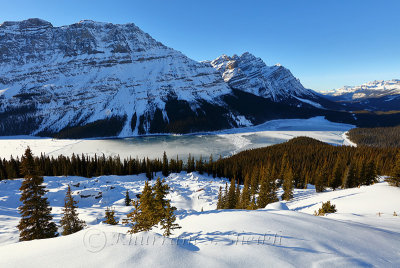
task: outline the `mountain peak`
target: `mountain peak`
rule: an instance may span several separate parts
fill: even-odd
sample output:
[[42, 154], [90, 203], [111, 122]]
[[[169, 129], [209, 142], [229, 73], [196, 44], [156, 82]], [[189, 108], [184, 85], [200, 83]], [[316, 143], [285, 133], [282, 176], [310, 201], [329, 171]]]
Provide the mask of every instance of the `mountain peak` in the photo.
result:
[[29, 19], [21, 21], [6, 21], [1, 24], [0, 23], [0, 27], [7, 27], [18, 26], [21, 28], [25, 28], [44, 27], [53, 27], [53, 25], [49, 22], [45, 20], [38, 18], [29, 18]]
[[245, 52], [240, 56], [234, 55], [230, 57], [224, 54], [216, 59], [210, 62], [212, 66], [220, 72], [225, 82], [226, 82], [233, 88], [239, 89], [253, 94], [259, 96], [277, 101], [295, 96], [299, 97], [308, 96], [313, 96], [313, 93], [303, 87], [299, 80], [294, 77], [289, 70], [280, 65], [268, 66], [265, 63], [261, 58], [255, 56], [249, 52]]

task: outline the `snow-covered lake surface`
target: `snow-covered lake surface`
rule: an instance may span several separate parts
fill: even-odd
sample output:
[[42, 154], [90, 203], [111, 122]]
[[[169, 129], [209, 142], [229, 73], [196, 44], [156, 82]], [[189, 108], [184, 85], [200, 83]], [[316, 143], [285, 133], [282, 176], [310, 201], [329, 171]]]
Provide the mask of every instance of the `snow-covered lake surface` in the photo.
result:
[[[186, 267], [370, 267], [400, 267], [400, 216], [393, 216], [395, 211], [400, 215], [400, 188], [392, 187], [382, 181], [374, 185], [357, 188], [316, 193], [314, 187], [295, 190], [294, 197], [290, 202], [276, 202], [256, 211], [236, 210], [215, 210], [219, 186], [225, 185], [225, 180], [217, 179], [204, 175], [184, 172], [180, 174], [172, 174], [166, 179], [171, 188], [170, 199], [177, 208], [178, 222], [182, 228], [174, 231], [173, 237], [164, 240], [159, 229], [155, 228], [149, 232], [127, 235], [128, 227], [122, 225], [108, 226], [101, 223], [105, 208], [110, 206], [115, 209], [118, 221], [133, 209], [124, 205], [125, 190], [129, 190], [131, 198], [140, 193], [146, 180], [144, 174], [132, 176], [103, 176], [94, 178], [70, 177], [44, 177], [49, 192], [47, 196], [53, 209], [54, 219], [58, 225], [64, 196], [69, 183], [78, 202], [80, 217], [89, 225], [86, 229], [69, 236], [19, 243], [17, 230], [20, 180], [0, 181], [0, 267]], [[327, 200], [336, 205], [337, 213], [321, 217], [311, 215]]]
[[42, 153], [52, 156], [78, 154], [101, 155], [119, 155], [124, 158], [129, 156], [141, 158], [145, 157], [154, 158], [161, 157], [164, 150], [170, 158], [178, 155], [182, 159], [186, 159], [189, 153], [197, 157], [201, 156], [208, 157], [211, 153], [215, 157], [231, 155], [243, 150], [262, 147], [284, 142], [292, 138], [300, 136], [308, 136], [332, 144], [341, 144], [352, 145], [346, 138], [344, 133], [355, 126], [330, 122], [321, 117], [315, 117], [308, 119], [290, 119], [269, 121], [263, 124], [255, 126], [209, 133], [190, 135], [167, 135], [136, 137], [121, 139], [97, 139], [75, 140], [62, 140], [24, 136], [8, 137], [0, 137], [0, 157], [8, 159], [11, 155], [16, 156], [21, 156], [29, 145], [35, 155]]

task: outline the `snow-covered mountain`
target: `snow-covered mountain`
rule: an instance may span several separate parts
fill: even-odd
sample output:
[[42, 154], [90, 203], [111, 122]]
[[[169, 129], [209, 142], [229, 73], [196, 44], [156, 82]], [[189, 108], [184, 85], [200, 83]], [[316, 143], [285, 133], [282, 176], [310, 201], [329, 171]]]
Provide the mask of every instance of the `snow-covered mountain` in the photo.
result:
[[[150, 132], [151, 122], [157, 110], [162, 111], [161, 118], [168, 122], [166, 107], [169, 100], [187, 101], [192, 109], [200, 108], [203, 102], [219, 106], [222, 102], [218, 97], [232, 92], [213, 68], [190, 59], [181, 53], [161, 44], [132, 24], [118, 25], [88, 21], [83, 21], [68, 26], [54, 27], [48, 22], [38, 19], [30, 19], [20, 22], [5, 22], [0, 25], [0, 111], [18, 115], [14, 119], [22, 113], [25, 120], [30, 122], [33, 134], [58, 132], [67, 127], [86, 124], [106, 119], [112, 120], [120, 135], [126, 136]], [[7, 125], [2, 123], [2, 132], [6, 131]]]
[[[179, 52], [160, 43], [131, 23], [122, 25], [85, 20], [68, 26], [55, 27], [49, 22], [39, 19], [29, 19], [17, 22], [5, 22], [0, 25], [0, 135], [14, 135], [23, 134], [74, 138], [83, 137], [118, 136], [122, 137], [153, 133], [183, 133], [224, 129], [258, 124], [270, 119], [311, 117], [324, 114], [323, 110], [332, 103], [311, 90], [305, 89], [289, 70], [279, 65], [269, 67], [260, 59], [248, 53], [231, 57], [223, 56], [211, 62], [197, 62]], [[314, 110], [304, 113], [301, 109], [306, 108]]]
[[304, 88], [299, 79], [293, 76], [290, 70], [278, 64], [271, 66], [267, 66], [265, 62], [260, 58], [256, 57], [249, 52], [245, 52], [241, 56], [235, 55], [232, 56], [222, 55], [214, 60], [209, 62], [212, 66], [220, 72], [224, 80], [233, 88], [238, 89], [265, 98], [269, 99], [275, 102], [285, 103], [301, 107], [304, 105], [310, 105], [319, 108], [331, 108], [332, 104], [328, 102], [317, 93], [309, 89]]
[[234, 55], [231, 57], [223, 55], [210, 62], [211, 65], [221, 73], [224, 80], [226, 82], [232, 87], [257, 95], [277, 101], [295, 96], [300, 97], [306, 96], [311, 98], [315, 95], [313, 91], [304, 88], [300, 81], [294, 77], [290, 71], [279, 64], [272, 66], [267, 66], [262, 59], [256, 57], [250, 53], [246, 52], [240, 56]]
[[325, 96], [334, 101], [340, 102], [345, 105], [351, 110], [362, 110], [383, 111], [400, 110], [400, 79], [395, 79], [386, 81], [380, 80], [366, 83], [359, 86], [345, 86], [339, 89], [329, 91], [324, 93]]
[[378, 98], [386, 96], [396, 95], [400, 95], [400, 79], [394, 79], [386, 81], [382, 80], [365, 83], [361, 85], [357, 86], [345, 86], [341, 88], [334, 90], [329, 91], [324, 94], [339, 98], [343, 100], [357, 100], [371, 98]]

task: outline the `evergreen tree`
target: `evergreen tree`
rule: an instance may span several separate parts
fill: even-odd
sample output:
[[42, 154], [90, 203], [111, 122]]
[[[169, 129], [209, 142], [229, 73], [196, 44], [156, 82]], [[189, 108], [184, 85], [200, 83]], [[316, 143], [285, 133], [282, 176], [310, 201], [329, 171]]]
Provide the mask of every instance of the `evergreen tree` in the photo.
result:
[[125, 201], [125, 206], [130, 206], [131, 205], [131, 201], [132, 201], [129, 195], [129, 191], [127, 190], [126, 189], [125, 199], [124, 203]]
[[240, 196], [241, 194], [239, 181], [238, 180], [237, 186], [235, 192], [235, 208], [240, 209]]
[[21, 218], [18, 227], [20, 234], [20, 241], [25, 241], [37, 239], [51, 238], [58, 236], [56, 223], [52, 222], [51, 209], [47, 200], [44, 196], [47, 191], [43, 185], [43, 177], [39, 176], [37, 166], [35, 165], [32, 153], [29, 147], [26, 150], [21, 163], [21, 172], [24, 176], [24, 180], [20, 188], [21, 194], [20, 201], [22, 201], [23, 205], [19, 207]]
[[170, 187], [166, 184], [164, 178], [161, 182], [160, 178], [157, 178], [156, 182], [153, 187], [154, 199], [154, 213], [155, 221], [157, 222], [161, 221], [161, 219], [165, 217], [165, 210], [170, 201], [166, 199], [166, 197], [169, 192]]
[[388, 181], [390, 185], [398, 187], [400, 187], [400, 155], [397, 156], [397, 161], [392, 173], [392, 175], [386, 180]]
[[181, 228], [178, 224], [175, 223], [176, 217], [174, 213], [174, 212], [176, 209], [175, 207], [171, 207], [170, 203], [168, 202], [166, 206], [163, 218], [161, 220], [161, 229], [165, 231], [164, 232], [163, 235], [168, 237], [169, 236], [171, 235], [173, 230]]
[[218, 194], [217, 209], [218, 211], [218, 209], [222, 209], [224, 208], [223, 199], [222, 186], [220, 186]]
[[227, 200], [226, 207], [224, 208], [228, 209], [232, 209], [236, 208], [236, 186], [235, 181], [236, 180], [232, 179], [230, 185], [226, 200]]
[[292, 168], [287, 168], [285, 173], [284, 174], [283, 183], [282, 187], [284, 192], [283, 192], [282, 196], [282, 200], [291, 200], [289, 199], [293, 198], [293, 187], [294, 189], [293, 182], [293, 173]]
[[376, 178], [377, 174], [376, 173], [375, 162], [372, 160], [366, 164], [366, 166], [364, 182], [365, 185], [370, 185], [376, 182], [377, 181]]
[[167, 156], [165, 151], [164, 150], [163, 157], [162, 168], [162, 172], [163, 176], [167, 177], [170, 173], [169, 169], [168, 160]]
[[342, 183], [342, 179], [343, 175], [342, 174], [342, 169], [343, 169], [341, 164], [339, 160], [339, 158], [335, 163], [335, 164], [330, 181], [330, 187], [334, 190], [339, 187], [340, 187]]
[[251, 201], [247, 209], [252, 210], [256, 210], [257, 208], [256, 200], [255, 196], [253, 196]]
[[62, 235], [67, 235], [72, 234], [79, 231], [83, 229], [86, 225], [84, 221], [79, 219], [77, 211], [76, 212], [77, 207], [76, 205], [78, 202], [74, 200], [71, 194], [71, 191], [70, 186], [68, 186], [66, 194], [64, 201], [63, 216], [61, 219], [60, 223], [63, 230]]
[[267, 177], [263, 177], [262, 180], [260, 188], [259, 196], [257, 200], [257, 207], [260, 208], [264, 208], [270, 203], [272, 203], [278, 201], [278, 199], [276, 195], [276, 189], [275, 184], [272, 179], [270, 179]]
[[342, 184], [342, 188], [351, 188], [356, 186], [356, 171], [353, 164], [350, 164], [347, 168], [343, 178]]
[[244, 183], [244, 186], [242, 192], [240, 196], [240, 201], [239, 208], [243, 209], [247, 209], [249, 207], [251, 199], [251, 196], [249, 186], [249, 179], [248, 175], [246, 175]]
[[161, 229], [164, 229], [164, 235], [169, 236], [174, 229], [181, 228], [176, 224], [174, 223], [176, 219], [174, 212], [177, 208], [170, 206], [170, 200], [165, 199], [170, 187], [158, 178], [153, 188], [146, 182], [143, 190], [138, 201], [134, 202], [134, 210], [127, 215], [127, 219], [125, 219], [123, 223], [130, 224], [132, 228], [128, 233], [134, 233], [151, 230], [153, 226], [161, 224]]
[[323, 192], [325, 189], [325, 182], [329, 181], [328, 180], [329, 175], [327, 174], [327, 170], [326, 165], [323, 165], [321, 169], [319, 171], [316, 178], [315, 182], [315, 186], [316, 192]]
[[103, 222], [107, 224], [113, 225], [117, 225], [118, 224], [118, 220], [117, 222], [115, 218], [115, 213], [114, 209], [111, 209], [107, 207], [105, 211], [105, 220]]

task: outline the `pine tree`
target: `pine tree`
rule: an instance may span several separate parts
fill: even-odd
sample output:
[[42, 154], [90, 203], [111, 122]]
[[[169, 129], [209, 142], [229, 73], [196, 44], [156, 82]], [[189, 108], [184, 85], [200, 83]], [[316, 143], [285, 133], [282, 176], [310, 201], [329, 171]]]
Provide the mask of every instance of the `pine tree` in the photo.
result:
[[343, 178], [342, 184], [342, 188], [351, 188], [356, 186], [356, 172], [353, 164], [350, 164], [347, 168]]
[[386, 180], [388, 181], [390, 185], [398, 187], [400, 187], [400, 155], [397, 156], [397, 161], [395, 166], [392, 172], [392, 175]]
[[327, 173], [326, 165], [324, 165], [319, 171], [316, 178], [315, 182], [315, 186], [316, 192], [323, 192], [325, 189], [325, 183], [326, 183], [328, 179], [327, 179], [329, 175]]
[[163, 176], [167, 177], [170, 173], [169, 169], [168, 160], [167, 156], [165, 151], [164, 150], [163, 157], [162, 168], [162, 172]]
[[235, 180], [233, 179], [232, 178], [228, 192], [227, 197], [226, 209], [234, 209], [236, 206], [236, 189]]
[[113, 225], [117, 225], [118, 224], [118, 220], [117, 222], [115, 218], [115, 213], [114, 209], [111, 209], [107, 207], [105, 211], [105, 220], [103, 222], [107, 224]]
[[240, 196], [241, 194], [239, 181], [238, 180], [237, 186], [235, 192], [235, 208], [240, 209]]
[[143, 231], [150, 231], [157, 222], [154, 211], [154, 195], [153, 191], [151, 187], [146, 180], [144, 188], [140, 197], [138, 201], [134, 202], [134, 210], [127, 215], [127, 221], [125, 222], [131, 224], [132, 228], [129, 232], [131, 233], [135, 233]]
[[134, 210], [127, 215], [127, 219], [122, 222], [131, 225], [131, 229], [128, 233], [137, 233], [143, 231], [149, 231], [156, 225], [161, 224], [161, 228], [165, 230], [163, 235], [169, 236], [174, 229], [181, 228], [176, 224], [174, 223], [176, 218], [174, 215], [175, 207], [170, 206], [170, 200], [165, 199], [170, 187], [158, 178], [153, 188], [151, 187], [146, 180], [140, 199], [134, 202]]
[[218, 194], [217, 209], [217, 210], [219, 209], [223, 209], [224, 205], [223, 203], [223, 199], [222, 186], [220, 186]]
[[248, 175], [246, 175], [244, 183], [244, 186], [242, 192], [240, 196], [240, 201], [239, 208], [243, 209], [247, 209], [249, 207], [251, 199], [251, 196], [249, 186], [249, 179]]
[[160, 178], [157, 178], [156, 182], [153, 187], [154, 197], [154, 213], [155, 221], [159, 222], [165, 215], [164, 216], [165, 210], [165, 209], [169, 203], [169, 200], [166, 199], [166, 197], [169, 192], [170, 187], [166, 184], [164, 178], [161, 182]]
[[342, 182], [342, 169], [343, 169], [341, 164], [339, 160], [338, 159], [335, 163], [334, 167], [330, 181], [330, 187], [334, 190], [339, 187], [341, 186]]
[[377, 181], [376, 178], [377, 174], [376, 173], [375, 162], [372, 160], [366, 164], [366, 168], [364, 182], [365, 185], [370, 185], [376, 182]]
[[44, 196], [47, 191], [43, 185], [43, 177], [39, 176], [37, 166], [35, 165], [32, 153], [29, 147], [26, 150], [21, 162], [21, 172], [24, 176], [24, 180], [20, 188], [21, 194], [20, 201], [22, 201], [23, 205], [19, 207], [21, 218], [18, 227], [20, 234], [20, 241], [25, 241], [37, 239], [51, 238], [57, 236], [57, 225], [52, 221], [51, 208], [47, 200]]
[[132, 201], [129, 195], [129, 191], [127, 190], [126, 189], [125, 199], [124, 203], [125, 201], [125, 206], [130, 206], [131, 205], [131, 201]]
[[282, 200], [287, 200], [287, 201], [293, 198], [293, 187], [294, 189], [293, 182], [293, 172], [291, 168], [287, 168], [285, 173], [284, 174], [283, 183], [282, 187], [284, 192], [283, 192], [282, 196]]
[[173, 230], [181, 228], [178, 224], [175, 223], [176, 217], [173, 212], [177, 209], [175, 207], [171, 207], [170, 203], [168, 202], [166, 207], [165, 210], [163, 218], [161, 220], [161, 229], [165, 231], [164, 232], [163, 235], [168, 237], [169, 236], [171, 235]]
[[79, 219], [77, 211], [76, 212], [77, 207], [76, 205], [78, 202], [74, 200], [71, 194], [71, 191], [70, 186], [68, 186], [66, 194], [64, 201], [63, 216], [61, 219], [60, 223], [63, 230], [62, 235], [67, 235], [72, 234], [79, 231], [83, 229], [86, 225], [84, 221]]
[[257, 207], [260, 208], [264, 208], [270, 203], [272, 203], [278, 201], [278, 199], [276, 195], [276, 189], [275, 184], [272, 179], [270, 179], [267, 177], [263, 177], [262, 180], [260, 188], [259, 196], [257, 200]]

